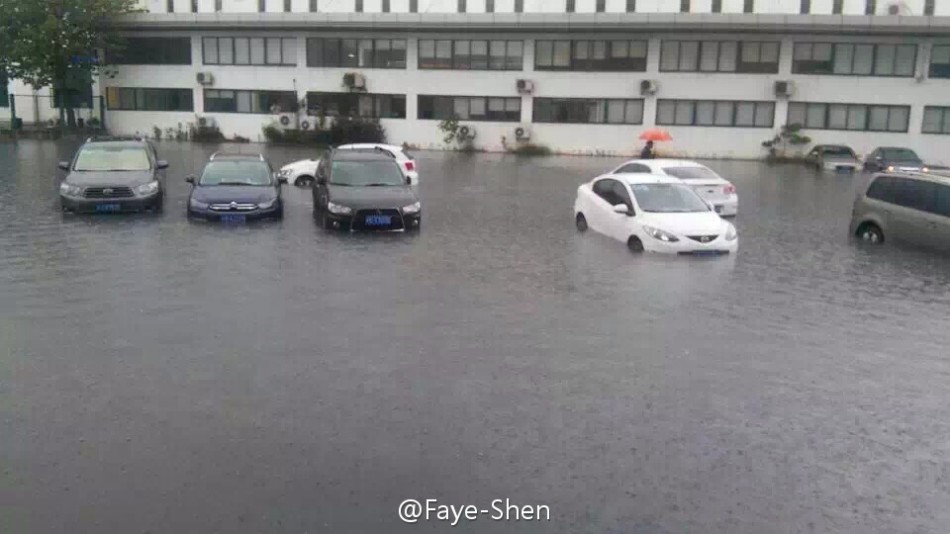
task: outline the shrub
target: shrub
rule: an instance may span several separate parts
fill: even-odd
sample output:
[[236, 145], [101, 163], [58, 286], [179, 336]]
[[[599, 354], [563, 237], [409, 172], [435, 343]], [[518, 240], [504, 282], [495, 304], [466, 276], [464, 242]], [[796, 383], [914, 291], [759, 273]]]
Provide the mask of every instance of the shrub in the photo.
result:
[[242, 136], [236, 135], [231, 139], [232, 142], [239, 143], [249, 143], [251, 139]]
[[210, 126], [202, 126], [190, 125], [190, 137], [192, 141], [201, 142], [220, 142], [225, 140], [224, 136], [216, 125]]
[[802, 124], [794, 123], [782, 126], [779, 132], [772, 138], [762, 142], [762, 146], [768, 150], [767, 161], [772, 162], [779, 162], [796, 161], [800, 159], [799, 157], [791, 157], [787, 155], [787, 150], [790, 145], [797, 147], [811, 143], [811, 138], [801, 134]]
[[153, 126], [152, 131], [153, 129], [153, 138], [157, 140], [161, 140], [162, 138], [163, 132], [161, 128], [157, 126]]
[[509, 149], [509, 153], [511, 153], [520, 156], [549, 156], [552, 152], [550, 148], [544, 145], [529, 143], [519, 144], [516, 148]]
[[334, 120], [328, 128], [317, 128], [312, 130], [282, 129], [276, 124], [270, 124], [263, 127], [262, 131], [265, 138], [268, 142], [278, 144], [336, 145], [355, 143], [386, 143], [385, 131], [378, 120], [345, 118], [341, 117]]

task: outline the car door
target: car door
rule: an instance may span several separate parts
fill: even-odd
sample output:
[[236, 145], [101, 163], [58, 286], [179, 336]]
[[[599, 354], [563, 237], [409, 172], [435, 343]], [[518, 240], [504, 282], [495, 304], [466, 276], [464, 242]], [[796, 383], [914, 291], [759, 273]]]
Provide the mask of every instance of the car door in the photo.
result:
[[[329, 174], [327, 171], [327, 164], [325, 159], [321, 159], [318, 163], [315, 171], [316, 177], [316, 182], [313, 186], [312, 191], [314, 212], [320, 212], [325, 211], [329, 198], [327, 182], [329, 181]], [[322, 180], [324, 183], [320, 183]]]
[[930, 218], [935, 210], [937, 192], [935, 183], [923, 180], [895, 177], [893, 185], [893, 198], [895, 204], [890, 211], [888, 218], [891, 235], [900, 240], [924, 246], [933, 246], [932, 237], [935, 228], [932, 227]]
[[864, 166], [865, 170], [880, 170], [882, 167], [879, 158], [881, 157], [881, 153], [880, 149], [876, 149], [866, 156]]
[[592, 194], [590, 205], [590, 212], [587, 216], [589, 226], [597, 232], [612, 236], [611, 228], [614, 221], [613, 205], [623, 202], [616, 196], [614, 184], [619, 183], [616, 179], [605, 178], [597, 181], [592, 185]]
[[615, 204], [625, 204], [631, 214], [616, 213], [611, 207], [610, 216], [610, 234], [613, 238], [625, 243], [633, 232], [631, 229], [632, 216], [635, 212], [630, 193], [626, 185], [620, 181], [616, 180], [612, 180], [612, 187], [614, 195]]
[[950, 185], [942, 184], [936, 184], [936, 200], [934, 204], [933, 222], [934, 230], [934, 241], [936, 246], [944, 250], [950, 250]]

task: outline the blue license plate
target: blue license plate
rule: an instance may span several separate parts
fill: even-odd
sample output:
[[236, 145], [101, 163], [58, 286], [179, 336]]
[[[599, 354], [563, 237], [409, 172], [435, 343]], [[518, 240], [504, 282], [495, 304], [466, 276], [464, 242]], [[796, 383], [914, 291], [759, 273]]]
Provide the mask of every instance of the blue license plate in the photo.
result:
[[387, 226], [391, 225], [392, 216], [388, 215], [367, 215], [365, 218], [365, 224], [368, 226]]
[[224, 214], [226, 215], [221, 215], [220, 221], [224, 223], [242, 223], [246, 222], [246, 215]]
[[121, 211], [121, 205], [117, 204], [99, 204], [95, 206], [95, 212], [117, 212]]
[[715, 250], [699, 250], [697, 251], [693, 251], [693, 255], [702, 256], [712, 256], [721, 255], [722, 253], [721, 251]]

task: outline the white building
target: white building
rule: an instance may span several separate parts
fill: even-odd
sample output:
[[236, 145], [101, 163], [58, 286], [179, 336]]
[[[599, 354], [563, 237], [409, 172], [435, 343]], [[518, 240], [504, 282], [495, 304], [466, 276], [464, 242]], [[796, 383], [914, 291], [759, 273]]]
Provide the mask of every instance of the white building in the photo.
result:
[[[300, 121], [316, 122], [315, 114], [379, 116], [391, 142], [443, 148], [439, 119], [455, 114], [476, 132], [475, 145], [493, 151], [515, 144], [518, 127], [534, 142], [562, 152], [628, 154], [639, 150], [638, 133], [656, 125], [670, 131], [675, 140], [662, 148], [697, 157], [763, 157], [762, 143], [786, 123], [799, 122], [816, 143], [847, 143], [863, 154], [882, 144], [914, 147], [925, 159], [950, 165], [950, 0], [142, 0], [146, 12], [126, 18], [121, 26], [131, 39], [114, 77], [102, 80], [94, 91], [107, 97], [106, 124], [113, 133], [144, 133], [211, 118], [225, 135], [260, 139], [262, 126], [275, 122], [275, 106], [289, 113], [297, 103], [306, 100], [298, 115], [287, 117], [292, 128]], [[343, 83], [346, 73], [361, 74], [366, 87], [350, 88]], [[36, 114], [18, 109], [18, 116]]]

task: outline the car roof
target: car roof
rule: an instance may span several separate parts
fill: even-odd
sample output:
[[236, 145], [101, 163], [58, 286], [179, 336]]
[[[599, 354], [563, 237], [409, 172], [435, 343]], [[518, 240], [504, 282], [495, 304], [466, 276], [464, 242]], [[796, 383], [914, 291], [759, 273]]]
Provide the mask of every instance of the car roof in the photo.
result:
[[229, 153], [215, 153], [210, 156], [209, 161], [255, 161], [262, 162], [266, 159], [260, 154], [251, 154]]
[[877, 150], [903, 150], [914, 151], [911, 149], [906, 147], [894, 146], [881, 146], [874, 149]]
[[851, 147], [847, 145], [841, 144], [818, 144], [820, 145], [815, 145], [814, 149], [825, 148], [843, 148], [851, 150]]
[[680, 184], [684, 183], [680, 179], [664, 175], [645, 173], [619, 173], [615, 174], [608, 174], [597, 177], [595, 180], [599, 180], [605, 178], [617, 179], [630, 185], [649, 184]]
[[875, 174], [871, 182], [873, 182], [882, 177], [896, 177], [935, 182], [946, 185], [950, 185], [950, 170], [937, 170], [939, 171], [917, 172], [892, 172]]
[[137, 140], [127, 139], [125, 140], [98, 140], [88, 141], [82, 145], [85, 146], [105, 146], [126, 147], [145, 148], [148, 146], [146, 142]]
[[390, 153], [373, 149], [344, 149], [342, 150], [335, 150], [331, 155], [331, 159], [343, 161], [394, 161], [394, 156]]
[[646, 166], [657, 165], [664, 165], [682, 167], [688, 167], [705, 168], [705, 166], [695, 161], [667, 158], [658, 158], [656, 159], [635, 159], [624, 162], [621, 166], [634, 163], [648, 165]]
[[377, 147], [397, 153], [403, 152], [403, 148], [401, 146], [381, 143], [353, 143], [339, 146], [337, 149], [348, 150], [373, 149]]

